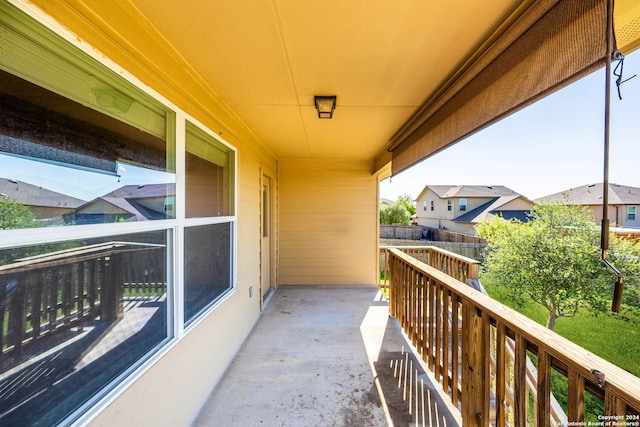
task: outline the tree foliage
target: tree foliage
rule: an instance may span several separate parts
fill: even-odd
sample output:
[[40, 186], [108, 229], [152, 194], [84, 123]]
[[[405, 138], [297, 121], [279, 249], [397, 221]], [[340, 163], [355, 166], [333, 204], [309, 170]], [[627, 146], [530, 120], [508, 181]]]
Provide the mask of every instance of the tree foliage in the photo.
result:
[[6, 197], [0, 197], [0, 229], [4, 230], [9, 229], [31, 228], [37, 225], [35, 218], [28, 206], [19, 203], [14, 199]]
[[396, 203], [392, 205], [383, 206], [380, 211], [380, 223], [388, 225], [409, 225], [411, 220], [411, 216], [403, 204]]
[[410, 195], [406, 194], [399, 197], [393, 205], [387, 205], [380, 208], [380, 223], [388, 225], [410, 225], [412, 215], [416, 214], [416, 208], [413, 199]]
[[410, 194], [405, 194], [400, 196], [399, 196], [396, 202], [396, 204], [398, 204], [404, 206], [411, 216], [416, 214], [416, 207], [413, 199]]
[[[529, 222], [509, 221], [499, 218], [477, 225], [478, 235], [488, 240], [488, 251], [484, 264], [485, 274], [489, 274], [496, 283], [507, 288], [515, 299], [528, 295], [532, 300], [545, 307], [549, 313], [547, 328], [554, 329], [557, 318], [574, 315], [579, 308], [584, 307], [595, 312], [608, 310], [615, 276], [601, 261], [600, 244], [600, 232], [587, 208], [557, 204], [544, 204], [535, 206]], [[608, 259], [625, 275], [625, 290], [627, 303], [638, 302], [637, 296], [639, 267], [638, 258], [638, 246], [611, 236]]]

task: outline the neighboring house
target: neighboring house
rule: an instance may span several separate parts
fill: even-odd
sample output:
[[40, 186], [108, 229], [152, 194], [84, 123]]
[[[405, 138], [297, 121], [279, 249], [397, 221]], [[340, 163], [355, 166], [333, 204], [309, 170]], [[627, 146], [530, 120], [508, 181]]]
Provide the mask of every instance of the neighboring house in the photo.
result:
[[475, 235], [474, 226], [478, 223], [497, 215], [507, 219], [515, 218], [526, 221], [527, 215], [532, 210], [532, 202], [523, 196], [504, 186], [487, 186], [465, 185], [461, 186], [441, 185], [427, 185], [417, 198], [417, 206], [416, 221], [419, 225]]
[[166, 184], [127, 185], [88, 202], [80, 206], [72, 212], [64, 215], [65, 222], [76, 224], [111, 223], [119, 222], [142, 221], [171, 218], [173, 214], [173, 207], [175, 196], [175, 184], [170, 183]]
[[395, 204], [396, 203], [392, 200], [385, 198], [380, 198], [379, 204], [381, 208], [384, 206], [390, 206]]
[[[640, 188], [627, 186], [616, 184], [609, 184], [608, 199], [608, 217], [612, 226], [627, 228], [640, 228]], [[603, 183], [596, 183], [582, 186], [566, 190], [536, 199], [534, 203], [552, 202], [575, 205], [585, 206], [592, 210], [597, 224], [600, 224], [603, 214]]]
[[14, 200], [18, 203], [28, 206], [35, 217], [37, 219], [47, 223], [62, 223], [62, 216], [72, 211], [84, 203], [84, 200], [79, 199], [34, 185], [14, 179], [0, 178], [0, 197], [5, 197]]

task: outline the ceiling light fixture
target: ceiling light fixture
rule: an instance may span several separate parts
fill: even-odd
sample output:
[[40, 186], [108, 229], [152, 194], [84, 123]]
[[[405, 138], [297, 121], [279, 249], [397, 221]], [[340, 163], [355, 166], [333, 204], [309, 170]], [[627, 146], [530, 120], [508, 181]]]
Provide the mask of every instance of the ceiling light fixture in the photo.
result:
[[318, 112], [318, 118], [323, 119], [331, 119], [333, 116], [333, 112], [336, 106], [336, 102], [337, 96], [314, 96], [315, 107]]

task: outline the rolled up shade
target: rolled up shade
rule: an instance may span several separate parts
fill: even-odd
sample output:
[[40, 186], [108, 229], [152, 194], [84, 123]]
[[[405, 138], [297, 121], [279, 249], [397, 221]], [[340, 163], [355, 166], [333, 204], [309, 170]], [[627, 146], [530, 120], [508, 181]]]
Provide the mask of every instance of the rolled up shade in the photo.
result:
[[430, 99], [392, 139], [389, 149], [392, 153], [392, 173], [397, 174], [443, 149], [521, 109], [603, 66], [606, 55], [606, 0], [538, 0], [518, 19], [462, 73], [437, 95]]

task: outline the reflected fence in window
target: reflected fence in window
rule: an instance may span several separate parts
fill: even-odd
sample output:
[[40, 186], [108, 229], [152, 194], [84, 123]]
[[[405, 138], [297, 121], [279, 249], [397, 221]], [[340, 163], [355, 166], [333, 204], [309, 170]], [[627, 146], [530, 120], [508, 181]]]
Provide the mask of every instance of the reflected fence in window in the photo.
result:
[[167, 337], [167, 231], [161, 230], [86, 241], [74, 241], [11, 249], [0, 252], [0, 370], [0, 424], [6, 425], [46, 423], [55, 424], [80, 406], [131, 366], [137, 363]]

